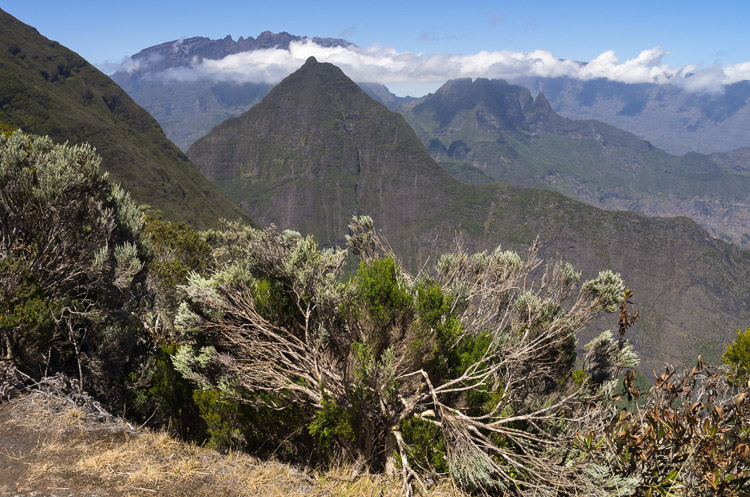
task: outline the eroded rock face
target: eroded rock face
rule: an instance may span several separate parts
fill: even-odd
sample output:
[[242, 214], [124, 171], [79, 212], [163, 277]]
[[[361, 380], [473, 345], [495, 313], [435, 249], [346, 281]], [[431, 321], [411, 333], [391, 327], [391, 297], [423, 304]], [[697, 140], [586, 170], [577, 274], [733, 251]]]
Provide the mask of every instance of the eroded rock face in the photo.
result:
[[[468, 250], [493, 249], [498, 246], [524, 251], [538, 234], [547, 262], [561, 257], [584, 271], [584, 278], [593, 277], [600, 270], [608, 267], [622, 273], [627, 285], [634, 289], [642, 318], [631, 335], [644, 359], [644, 372], [660, 368], [666, 362], [690, 360], [700, 353], [717, 358], [736, 330], [750, 320], [749, 254], [713, 238], [689, 218], [651, 218], [633, 213], [604, 211], [548, 191], [513, 187], [505, 183], [470, 185], [455, 180], [431, 158], [405, 120], [368, 97], [336, 67], [311, 60], [286, 79], [253, 109], [220, 125], [189, 149], [188, 156], [225, 192], [262, 223], [314, 234], [321, 245], [343, 244], [351, 215], [370, 215], [396, 251], [413, 270], [434, 264], [437, 253], [452, 247], [459, 236]], [[616, 328], [615, 316], [609, 316], [581, 338], [581, 345], [599, 330]]]

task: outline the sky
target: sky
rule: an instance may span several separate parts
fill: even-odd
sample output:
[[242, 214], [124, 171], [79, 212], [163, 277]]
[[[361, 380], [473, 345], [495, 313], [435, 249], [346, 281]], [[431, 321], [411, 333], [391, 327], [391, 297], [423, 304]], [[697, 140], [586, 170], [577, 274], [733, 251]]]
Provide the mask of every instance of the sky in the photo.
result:
[[[360, 68], [360, 77], [375, 75], [397, 93], [430, 91], [450, 77], [506, 76], [508, 72], [527, 70], [587, 78], [596, 77], [657, 81], [698, 72], [702, 85], [716, 89], [719, 84], [750, 78], [750, 31], [746, 28], [750, 13], [750, 2], [737, 0], [710, 2], [687, 0], [609, 2], [599, 1], [439, 1], [320, 2], [289, 0], [282, 2], [166, 0], [92, 1], [29, 0], [10, 2], [0, 1], [0, 8], [37, 29], [45, 36], [62, 43], [102, 69], [110, 71], [130, 55], [152, 45], [193, 36], [216, 38], [256, 36], [264, 31], [286, 31], [294, 35], [343, 38], [359, 46], [357, 54], [348, 53], [346, 60], [367, 55], [367, 61], [359, 60], [351, 66]], [[598, 63], [581, 76], [573, 66], [559, 66], [558, 59]], [[344, 56], [328, 54], [336, 64]], [[375, 71], [378, 65], [390, 64], [387, 70]], [[420, 70], [398, 71], [416, 64]], [[240, 60], [232, 60], [235, 71]]]

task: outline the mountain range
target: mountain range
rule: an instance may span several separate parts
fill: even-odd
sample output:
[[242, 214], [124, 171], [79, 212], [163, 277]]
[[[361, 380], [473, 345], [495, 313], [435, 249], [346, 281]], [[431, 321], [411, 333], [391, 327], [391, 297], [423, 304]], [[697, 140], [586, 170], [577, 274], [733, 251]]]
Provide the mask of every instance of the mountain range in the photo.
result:
[[[240, 114], [259, 102], [274, 85], [265, 83], [217, 81], [211, 78], [181, 80], [173, 71], [192, 66], [195, 61], [221, 59], [229, 55], [250, 51], [277, 48], [288, 49], [291, 42], [303, 42], [309, 39], [283, 32], [277, 34], [266, 31], [257, 37], [240, 38], [235, 42], [230, 36], [216, 40], [203, 37], [195, 37], [173, 41], [147, 48], [134, 55], [113, 74], [112, 78], [140, 105], [147, 109], [161, 125], [169, 139], [184, 151], [197, 139], [203, 136], [214, 126], [227, 118]], [[325, 47], [352, 45], [341, 39], [315, 37], [308, 40]]]
[[[515, 187], [501, 182], [472, 185], [454, 179], [432, 159], [404, 117], [372, 99], [335, 66], [309, 59], [299, 70], [280, 83], [258, 104], [240, 116], [226, 120], [189, 148], [188, 155], [201, 171], [261, 224], [270, 224], [314, 234], [321, 245], [343, 244], [351, 214], [370, 214], [393, 247], [412, 269], [418, 269], [441, 251], [452, 248], [458, 236], [468, 250], [492, 250], [498, 246], [526, 250], [539, 234], [546, 261], [562, 257], [584, 270], [584, 277], [594, 276], [597, 270], [610, 267], [623, 274], [628, 285], [635, 288], [643, 318], [633, 335], [647, 371], [661, 367], [664, 361], [682, 361], [700, 353], [716, 359], [737, 328], [750, 321], [750, 282], [746, 277], [750, 264], [750, 253], [712, 237], [688, 218], [653, 218], [634, 213], [605, 211], [545, 190]], [[598, 324], [611, 328], [616, 324], [612, 320]]]
[[[695, 153], [675, 157], [637, 136], [604, 123], [612, 118], [637, 118], [644, 123], [673, 123], [665, 133], [679, 137], [681, 132], [673, 121], [686, 123], [683, 113], [704, 116], [699, 120], [681, 127], [699, 134], [711, 123], [732, 127], [744, 116], [743, 83], [729, 86], [725, 96], [693, 94], [670, 85], [630, 85], [605, 81], [582, 82], [574, 80], [537, 78], [528, 82], [537, 91], [550, 89], [555, 101], [548, 100], [546, 94], [495, 80], [450, 80], [433, 94], [418, 99], [397, 97], [379, 83], [359, 83], [360, 87], [389, 108], [403, 113], [433, 157], [455, 177], [471, 183], [506, 181], [515, 185], [550, 189], [598, 207], [665, 216], [688, 215], [718, 237], [750, 248], [750, 163], [747, 148], [707, 156]], [[235, 83], [206, 77], [184, 82], [168, 74], [188, 69], [203, 58], [216, 60], [236, 53], [272, 47], [287, 48], [292, 41], [306, 40], [286, 33], [265, 33], [256, 38], [224, 39], [193, 38], [160, 44], [134, 55], [113, 77], [161, 122], [168, 134], [183, 150], [219, 122], [248, 110], [267, 94], [272, 85], [260, 83]], [[571, 102], [570, 109], [598, 109], [603, 121], [566, 119], [556, 113], [554, 102]], [[347, 46], [346, 40], [314, 38], [322, 46]], [[738, 132], [731, 143], [743, 143]], [[610, 117], [605, 110], [620, 109]], [[681, 103], [672, 105], [672, 95]], [[659, 119], [646, 114], [658, 112]], [[606, 98], [623, 102], [615, 105]], [[650, 102], [660, 102], [657, 110]]]
[[722, 152], [750, 146], [750, 81], [743, 81], [717, 88], [713, 91], [692, 91], [674, 84], [660, 84], [650, 83], [628, 84], [602, 79], [585, 81], [569, 78], [554, 78], [528, 77], [512, 80], [517, 84], [527, 87], [535, 94], [543, 92], [557, 112], [570, 119], [596, 119], [628, 131], [673, 154]]
[[517, 186], [528, 186], [553, 190], [598, 207], [664, 216], [688, 215], [705, 227], [714, 235], [750, 248], [750, 176], [745, 155], [739, 153], [709, 156], [692, 152], [683, 156], [671, 155], [632, 134], [596, 120], [577, 121], [564, 118], [555, 112], [544, 94], [540, 93], [534, 98], [529, 89], [502, 81], [478, 78], [449, 81], [433, 94], [400, 105], [400, 109], [434, 158], [455, 176], [468, 182], [506, 181]]
[[63, 46], [42, 36], [38, 31], [0, 10], [0, 123], [30, 133], [49, 136], [57, 142], [91, 143], [103, 158], [102, 165], [114, 180], [129, 190], [136, 200], [160, 210], [169, 219], [188, 221], [198, 227], [210, 227], [220, 218], [247, 218], [245, 214], [206, 180], [184, 154], [167, 139], [157, 122], [108, 77], [75, 53]]
[[[518, 77], [510, 82], [529, 88], [534, 96], [543, 92], [554, 110], [566, 118], [578, 120], [595, 119], [628, 131], [670, 153], [680, 155], [690, 152], [710, 153], [723, 152], [750, 146], [750, 82], [740, 82], [711, 90], [691, 91], [686, 85], [648, 83], [628, 84], [604, 79], [582, 80], [565, 77]], [[183, 150], [223, 119], [240, 114], [259, 101], [270, 89], [270, 85], [257, 83], [239, 83], [220, 85], [212, 91], [216, 81], [197, 81], [198, 89], [174, 77], [166, 84], [166, 73], [177, 68], [187, 68], [201, 59], [218, 60], [233, 54], [267, 48], [288, 48], [290, 42], [310, 40], [324, 47], [353, 45], [346, 40], [329, 38], [310, 38], [281, 33], [264, 32], [256, 38], [248, 37], [233, 41], [231, 37], [215, 40], [199, 37], [171, 41], [145, 49], [129, 58], [113, 77], [135, 100], [157, 118], [169, 137]], [[397, 110], [402, 99], [391, 94], [381, 84], [364, 83], [363, 87], [369, 92], [368, 84], [378, 88], [379, 98], [392, 110]]]
[[[256, 217], [259, 222], [314, 234], [322, 245], [342, 244], [351, 215], [370, 214], [412, 270], [421, 267], [460, 238], [468, 250], [493, 249], [498, 246], [526, 250], [539, 234], [546, 261], [561, 257], [574, 263], [589, 277], [608, 266], [622, 273], [635, 292], [643, 316], [633, 337], [644, 359], [645, 371], [702, 353], [715, 360], [738, 328], [750, 321], [750, 284], [746, 277], [750, 268], [750, 253], [716, 239], [688, 218], [652, 218], [628, 212], [604, 211], [550, 191], [495, 182], [471, 185], [457, 180], [435, 162], [404, 118], [371, 98], [336, 67], [312, 60], [269, 92], [261, 102], [237, 117], [228, 119], [190, 147], [188, 154], [200, 171], [164, 135], [157, 123], [112, 81], [74, 53], [3, 12], [0, 19], [0, 124], [50, 136], [57, 141], [92, 142], [103, 156], [103, 166], [140, 201], [161, 209], [168, 218], [186, 220], [200, 227], [213, 225], [218, 217]], [[543, 96], [534, 98], [509, 86], [508, 108], [481, 115], [528, 138], [554, 128], [579, 141], [590, 138], [581, 127], [554, 114]], [[393, 106], [407, 106], [416, 114], [430, 105], [391, 96], [381, 85], [363, 85], [371, 95]], [[737, 172], [746, 172], [747, 150], [716, 155], [715, 160]], [[607, 129], [606, 143], [627, 143], [631, 135]], [[211, 40], [194, 39], [185, 46], [210, 52]], [[475, 173], [480, 183], [492, 178], [473, 163], [466, 170]], [[168, 71], [166, 63], [153, 53], [143, 58]], [[442, 145], [458, 161], [461, 146]], [[244, 213], [200, 173], [243, 207]], [[238, 90], [235, 101], [241, 100], [243, 90], [231, 87], [226, 95]], [[449, 121], [460, 113], [448, 112], [443, 117]], [[175, 47], [166, 43], [161, 50], [166, 54]], [[598, 324], [609, 329], [616, 323], [605, 321]], [[441, 147], [427, 141], [433, 153]]]

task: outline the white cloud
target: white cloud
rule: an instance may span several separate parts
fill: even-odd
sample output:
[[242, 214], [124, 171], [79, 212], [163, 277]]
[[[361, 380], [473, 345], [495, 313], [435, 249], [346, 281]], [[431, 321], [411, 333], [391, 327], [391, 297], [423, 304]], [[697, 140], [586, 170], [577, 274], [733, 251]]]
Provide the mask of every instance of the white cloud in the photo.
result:
[[156, 64], [163, 59], [163, 56], [158, 54], [154, 54], [146, 57], [142, 57], [135, 59], [131, 57], [126, 59], [116, 70], [131, 74], [135, 72], [139, 72], [146, 71], [148, 67]]
[[[692, 91], [718, 91], [721, 86], [750, 78], [750, 62], [726, 66], [711, 66], [702, 69], [697, 65], [671, 66], [662, 62], [667, 52], [658, 47], [642, 51], [637, 57], [621, 62], [613, 51], [606, 51], [588, 63], [560, 59], [547, 50], [538, 50], [531, 52], [486, 51], [465, 55], [428, 54], [409, 52], [398, 52], [392, 49], [375, 46], [363, 48], [354, 46], [340, 47], [322, 47], [308, 40], [300, 42], [292, 42], [288, 50], [275, 48], [233, 54], [219, 60], [193, 60], [191, 67], [178, 67], [162, 72], [157, 76], [184, 81], [191, 81], [206, 78], [223, 81], [276, 83], [300, 67], [308, 57], [313, 56], [320, 62], [329, 62], [338, 66], [350, 77], [358, 82], [403, 83], [437, 83], [456, 78], [476, 77], [511, 79], [530, 76], [553, 77], [568, 77], [585, 80], [603, 78], [626, 83], [673, 83]], [[125, 71], [137, 70], [141, 64], [131, 60], [124, 65]]]

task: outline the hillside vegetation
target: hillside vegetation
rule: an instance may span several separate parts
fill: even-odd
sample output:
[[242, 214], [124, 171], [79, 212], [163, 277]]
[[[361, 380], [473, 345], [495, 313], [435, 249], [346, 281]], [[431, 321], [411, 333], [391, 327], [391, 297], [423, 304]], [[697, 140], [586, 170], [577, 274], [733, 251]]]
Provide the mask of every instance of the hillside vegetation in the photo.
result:
[[[271, 227], [260, 230], [236, 221], [199, 234], [187, 225], [143, 217], [124, 191], [109, 183], [90, 147], [53, 144], [49, 138], [16, 133], [0, 136], [0, 335], [4, 356], [0, 362], [0, 400], [15, 397], [32, 387], [38, 394], [0, 406], [0, 430], [12, 452], [0, 456], [15, 491], [95, 486], [116, 491], [183, 493], [226, 492], [287, 491], [393, 492], [394, 483], [402, 495], [442, 493], [444, 489], [521, 496], [690, 494], [741, 496], [750, 480], [750, 395], [740, 366], [717, 369], [698, 359], [692, 370], [665, 369], [649, 392], [642, 392], [635, 377], [639, 358], [627, 336], [639, 320], [621, 277], [608, 269], [587, 280], [568, 262], [543, 266], [534, 242], [525, 256], [503, 249], [471, 253], [459, 247], [412, 274], [366, 216], [351, 218], [346, 247], [320, 249], [313, 237]], [[225, 458], [175, 442], [165, 435], [140, 434], [107, 424], [93, 430], [85, 418], [111, 419], [104, 407], [221, 451], [244, 451], [304, 466], [306, 474], [335, 474], [337, 466], [353, 468], [344, 486], [294, 477], [270, 463], [257, 470], [249, 457]], [[604, 330], [585, 345], [582, 361], [577, 360], [577, 340], [598, 315], [618, 321], [618, 336]], [[745, 335], [726, 352], [728, 364], [744, 364]], [[268, 487], [257, 481], [270, 471], [282, 480]], [[35, 409], [34, 398], [46, 401], [31, 421], [23, 409]], [[346, 261], [359, 262], [355, 274], [344, 270]], [[57, 412], [54, 423], [44, 423], [49, 407]]]
[[[452, 178], [429, 155], [403, 117], [375, 102], [337, 68], [311, 58], [247, 113], [221, 124], [188, 151], [208, 177], [268, 227], [258, 229], [245, 218], [216, 221], [216, 215], [239, 211], [203, 179], [192, 180], [201, 176], [120, 91], [74, 55], [1, 12], [0, 22], [19, 39], [0, 58], [0, 165], [0, 490], [2, 494], [133, 495], [506, 495], [511, 497], [748, 496], [750, 486], [750, 331], [728, 335], [750, 320], [750, 253], [714, 238], [688, 218], [650, 218], [632, 213], [603, 211], [552, 192], [497, 183], [469, 185]], [[116, 143], [99, 154], [91, 145], [31, 134], [28, 125], [75, 132]], [[131, 195], [126, 187], [134, 175], [152, 183]], [[216, 210], [201, 214], [200, 203], [217, 198]], [[539, 97], [531, 103], [537, 117], [549, 106]], [[644, 380], [643, 367], [654, 370], [653, 386]], [[140, 195], [152, 198], [157, 209], [143, 207]], [[118, 161], [154, 158], [147, 166]], [[506, 115], [523, 127], [529, 116]], [[742, 151], [723, 160], [742, 160]]]
[[210, 227], [222, 217], [234, 219], [246, 216], [199, 173], [193, 164], [167, 139], [156, 121], [109, 78], [79, 56], [58, 43], [42, 36], [33, 28], [22, 23], [5, 12], [0, 11], [0, 123], [35, 134], [46, 135], [59, 142], [90, 143], [104, 159], [106, 169], [116, 181], [126, 187], [137, 201], [151, 205], [170, 219], [186, 221], [201, 227]]

